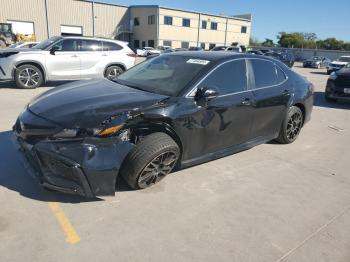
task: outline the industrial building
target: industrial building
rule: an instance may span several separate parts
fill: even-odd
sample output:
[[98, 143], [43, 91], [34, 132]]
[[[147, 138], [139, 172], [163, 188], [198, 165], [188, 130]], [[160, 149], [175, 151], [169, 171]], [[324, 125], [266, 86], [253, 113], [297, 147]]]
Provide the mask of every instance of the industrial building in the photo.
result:
[[187, 48], [193, 46], [201, 46], [207, 50], [217, 45], [229, 45], [233, 43], [248, 45], [251, 31], [251, 15], [223, 16], [152, 5], [132, 6], [127, 6], [82, 0], [0, 0], [0, 23], [12, 23], [14, 33], [29, 35], [35, 34], [36, 39], [40, 41], [52, 36], [63, 35], [77, 35], [103, 37], [127, 41], [136, 48], [144, 46], [170, 46], [174, 48]]

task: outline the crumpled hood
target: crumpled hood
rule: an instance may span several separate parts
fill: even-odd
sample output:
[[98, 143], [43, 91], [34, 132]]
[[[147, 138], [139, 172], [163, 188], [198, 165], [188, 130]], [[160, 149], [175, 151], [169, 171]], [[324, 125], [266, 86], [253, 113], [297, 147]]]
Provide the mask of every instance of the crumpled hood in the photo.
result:
[[149, 107], [166, 98], [166, 96], [145, 92], [109, 81], [108, 79], [99, 80], [79, 81], [63, 85], [52, 89], [36, 97], [29, 103], [28, 108], [30, 111], [39, 116], [59, 124], [67, 128], [89, 128], [99, 126], [103, 121], [112, 116], [116, 115], [125, 111], [142, 109]]

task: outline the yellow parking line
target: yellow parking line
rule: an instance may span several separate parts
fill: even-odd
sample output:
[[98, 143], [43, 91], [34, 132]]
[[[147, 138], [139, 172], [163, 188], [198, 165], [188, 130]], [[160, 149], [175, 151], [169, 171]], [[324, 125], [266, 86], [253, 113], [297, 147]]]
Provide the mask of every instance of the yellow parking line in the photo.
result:
[[62, 209], [59, 204], [60, 203], [54, 202], [49, 202], [49, 206], [62, 228], [66, 236], [66, 242], [70, 243], [71, 244], [75, 244], [79, 242], [80, 241], [80, 237], [79, 236], [72, 225]]

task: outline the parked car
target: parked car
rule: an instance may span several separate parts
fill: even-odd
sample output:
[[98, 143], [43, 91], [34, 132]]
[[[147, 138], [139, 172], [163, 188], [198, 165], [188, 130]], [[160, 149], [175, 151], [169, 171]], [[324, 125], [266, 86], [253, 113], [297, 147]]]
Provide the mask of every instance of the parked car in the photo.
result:
[[350, 56], [341, 56], [340, 58], [334, 61], [333, 61], [328, 65], [327, 70], [327, 74], [331, 74], [331, 73], [341, 69], [342, 68], [349, 63], [350, 63]]
[[16, 43], [9, 46], [8, 48], [31, 48], [37, 45], [38, 44], [40, 43], [38, 42], [22, 42], [20, 43]]
[[125, 72], [113, 81], [101, 80], [73, 82], [45, 92], [33, 99], [19, 116], [14, 126], [14, 131], [25, 155], [30, 163], [37, 171], [43, 186], [51, 189], [90, 197], [114, 194], [117, 177], [122, 176], [132, 189], [146, 188], [160, 181], [175, 168], [180, 169], [232, 154], [275, 139], [285, 145], [295, 141], [305, 123], [309, 121], [313, 103], [313, 85], [279, 61], [266, 57], [257, 57], [252, 55], [227, 52], [190, 52], [164, 54], [139, 64]]
[[267, 56], [272, 57], [278, 60], [279, 60], [285, 64], [289, 67], [292, 68], [295, 62], [295, 58], [293, 54], [289, 52], [283, 52], [271, 51], [269, 52], [264, 53], [264, 56]]
[[195, 46], [191, 47], [187, 50], [192, 51], [203, 51], [203, 48], [201, 47], [193, 47]]
[[322, 68], [327, 67], [331, 61], [330, 59], [325, 57], [319, 56], [314, 56], [308, 59], [303, 62], [303, 66], [304, 68], [308, 67], [321, 69], [319, 68]]
[[247, 51], [247, 53], [251, 54], [260, 55], [264, 55], [264, 53], [259, 50], [251, 50]]
[[141, 49], [137, 49], [136, 52], [138, 56], [146, 57], [150, 55], [158, 54], [158, 56], [161, 52], [161, 50], [153, 48], [154, 47], [144, 47]]
[[135, 53], [128, 47], [128, 43], [120, 41], [96, 38], [78, 37], [53, 37], [42, 42], [30, 49], [10, 48], [0, 51], [0, 80], [15, 80], [18, 87], [27, 89], [32, 88], [37, 88], [47, 81], [56, 80], [75, 80], [97, 78], [101, 78], [105, 77], [111, 79], [124, 72], [135, 64]]
[[227, 51], [241, 53], [242, 51], [241, 47], [237, 46], [230, 46], [226, 48], [225, 51]]
[[226, 50], [228, 46], [217, 46], [213, 47], [210, 51], [225, 51]]
[[330, 102], [335, 102], [339, 99], [344, 99], [350, 101], [350, 63], [345, 66], [337, 71], [333, 72], [330, 76], [327, 82], [325, 93], [325, 99]]

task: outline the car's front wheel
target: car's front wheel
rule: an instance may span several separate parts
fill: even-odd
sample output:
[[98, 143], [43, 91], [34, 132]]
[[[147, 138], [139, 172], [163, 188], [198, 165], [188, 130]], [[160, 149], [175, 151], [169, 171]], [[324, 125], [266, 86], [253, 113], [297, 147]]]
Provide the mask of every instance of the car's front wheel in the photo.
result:
[[122, 68], [119, 66], [112, 66], [108, 67], [105, 73], [105, 77], [109, 80], [113, 80], [118, 77], [118, 76], [124, 72], [123, 68]]
[[297, 138], [300, 132], [303, 125], [303, 114], [302, 110], [298, 107], [297, 106], [293, 106], [289, 108], [287, 115], [282, 124], [280, 131], [279, 136], [276, 140], [278, 142], [284, 144], [289, 144], [295, 141]]
[[123, 164], [120, 171], [122, 176], [131, 188], [136, 189], [144, 189], [157, 183], [173, 170], [177, 163], [180, 155], [180, 149], [176, 142], [168, 135], [164, 133], [157, 132], [149, 135], [144, 138], [139, 142], [135, 146], [128, 155]]
[[23, 65], [17, 68], [15, 72], [15, 79], [17, 87], [25, 89], [33, 89], [38, 87], [41, 86], [44, 81], [43, 74], [41, 70], [37, 67], [33, 65], [27, 64], [28, 65]]

